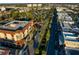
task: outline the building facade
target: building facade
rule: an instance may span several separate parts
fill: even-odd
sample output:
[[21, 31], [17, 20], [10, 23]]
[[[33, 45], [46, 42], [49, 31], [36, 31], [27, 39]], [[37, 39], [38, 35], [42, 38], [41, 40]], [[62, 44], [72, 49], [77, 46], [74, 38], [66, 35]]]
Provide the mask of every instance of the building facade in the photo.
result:
[[29, 21], [15, 21], [17, 20], [13, 21], [2, 26], [0, 26], [0, 38], [9, 40], [13, 40], [14, 41], [18, 44], [23, 44], [25, 42], [23, 42], [25, 37], [32, 31], [33, 23], [34, 25], [33, 20]]

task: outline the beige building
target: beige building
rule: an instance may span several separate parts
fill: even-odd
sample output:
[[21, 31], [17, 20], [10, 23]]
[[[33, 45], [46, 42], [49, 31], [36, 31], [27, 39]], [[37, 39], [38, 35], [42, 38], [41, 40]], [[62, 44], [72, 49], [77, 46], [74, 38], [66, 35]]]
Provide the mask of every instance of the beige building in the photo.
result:
[[28, 34], [28, 32], [29, 34], [32, 29], [33, 25], [33, 20], [29, 21], [13, 21], [2, 26], [0, 26], [0, 38], [1, 38], [9, 40], [13, 40], [18, 44], [24, 44], [21, 42], [25, 40], [24, 39]]

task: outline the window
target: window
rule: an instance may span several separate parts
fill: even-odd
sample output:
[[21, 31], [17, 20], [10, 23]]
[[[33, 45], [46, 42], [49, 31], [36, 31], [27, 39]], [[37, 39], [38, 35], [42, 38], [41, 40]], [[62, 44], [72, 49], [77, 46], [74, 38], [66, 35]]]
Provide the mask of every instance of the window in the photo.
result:
[[26, 37], [26, 41], [29, 41], [30, 39], [30, 35], [27, 35]]
[[13, 40], [12, 39], [12, 35], [10, 34], [6, 34], [7, 39]]
[[24, 33], [25, 38], [27, 35], [27, 28]]
[[17, 41], [17, 40], [21, 40], [21, 38], [20, 33], [16, 33], [14, 36], [14, 40]]
[[31, 26], [29, 26], [28, 31], [29, 33], [31, 30]]
[[23, 35], [22, 31], [20, 34], [22, 40], [24, 38]]
[[0, 38], [4, 38], [5, 40], [5, 34], [4, 33], [0, 33]]

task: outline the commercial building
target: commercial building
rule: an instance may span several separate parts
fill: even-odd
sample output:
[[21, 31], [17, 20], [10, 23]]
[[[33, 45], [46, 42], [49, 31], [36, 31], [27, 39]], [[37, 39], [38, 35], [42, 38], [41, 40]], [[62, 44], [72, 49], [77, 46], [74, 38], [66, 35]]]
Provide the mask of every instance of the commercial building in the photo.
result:
[[21, 21], [15, 20], [13, 21], [12, 21], [0, 26], [0, 38], [4, 40], [7, 39], [5, 40], [10, 40], [15, 41], [15, 43], [19, 45], [20, 44], [24, 44], [24, 38], [28, 36], [27, 35], [32, 31], [33, 23], [34, 25], [33, 20], [29, 21]]

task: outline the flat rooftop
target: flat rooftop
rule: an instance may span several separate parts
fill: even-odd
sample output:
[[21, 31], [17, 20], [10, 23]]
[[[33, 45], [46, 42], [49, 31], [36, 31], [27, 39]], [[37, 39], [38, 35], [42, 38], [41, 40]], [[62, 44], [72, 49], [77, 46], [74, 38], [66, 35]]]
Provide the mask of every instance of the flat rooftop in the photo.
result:
[[14, 30], [23, 29], [25, 26], [29, 21], [21, 21], [15, 20], [13, 21], [12, 21], [1, 26], [0, 25], [0, 29], [7, 30]]

